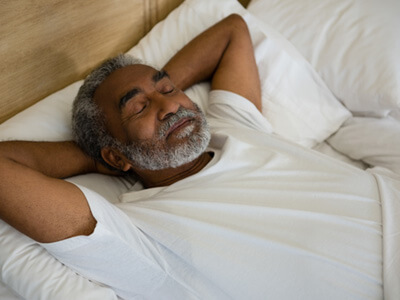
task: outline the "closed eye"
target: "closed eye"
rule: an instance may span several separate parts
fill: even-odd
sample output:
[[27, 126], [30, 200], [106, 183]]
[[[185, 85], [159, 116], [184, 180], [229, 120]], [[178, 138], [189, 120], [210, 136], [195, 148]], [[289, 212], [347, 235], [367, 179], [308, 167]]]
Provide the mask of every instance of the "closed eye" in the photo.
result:
[[121, 115], [122, 113], [122, 118], [123, 122], [125, 122], [129, 120], [138, 118], [144, 112], [148, 106], [148, 102], [139, 102], [135, 100], [133, 101], [128, 103], [126, 107], [122, 110]]
[[146, 103], [145, 105], [143, 105], [141, 109], [140, 108], [137, 112], [133, 113], [136, 114], [136, 115], [141, 113], [146, 109], [147, 105]]
[[146, 99], [136, 99], [136, 98], [129, 102], [124, 110], [125, 114], [132, 116], [130, 117], [136, 116], [140, 114], [148, 107], [149, 101]]
[[169, 87], [167, 88], [162, 92], [165, 94], [169, 94], [173, 92], [174, 92], [175, 88], [173, 87]]

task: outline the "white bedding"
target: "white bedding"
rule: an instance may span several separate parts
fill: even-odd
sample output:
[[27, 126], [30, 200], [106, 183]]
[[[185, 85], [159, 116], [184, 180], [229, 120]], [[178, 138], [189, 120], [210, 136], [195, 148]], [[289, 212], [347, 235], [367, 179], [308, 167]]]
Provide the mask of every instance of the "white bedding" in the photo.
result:
[[25, 298], [21, 297], [10, 288], [1, 280], [0, 281], [0, 299], [5, 300], [22, 300]]
[[[116, 205], [125, 215], [97, 197], [85, 192], [97, 224], [94, 235], [66, 240], [44, 246], [66, 264], [73, 266], [83, 275], [114, 286], [120, 295], [130, 299], [138, 292], [146, 299], [242, 299], [247, 296], [252, 299], [262, 299], [266, 293], [273, 299], [291, 299], [297, 296], [302, 299], [330, 299], [363, 298], [367, 296], [378, 300], [382, 294], [382, 234], [379, 192], [374, 177], [363, 171], [316, 154], [309, 150], [270, 135], [270, 126], [251, 103], [237, 95], [224, 91], [213, 91], [210, 96], [209, 121], [213, 136], [208, 150], [215, 153], [211, 162], [199, 173], [166, 187], [138, 190], [136, 186], [122, 196], [121, 203]], [[100, 263], [96, 258], [100, 252]], [[314, 289], [303, 289], [312, 285]], [[121, 255], [113, 255], [117, 250]], [[228, 104], [233, 108], [226, 110]]]
[[[400, 149], [400, 131], [394, 130], [386, 137], [377, 131], [370, 130], [365, 134], [365, 127], [373, 126], [370, 122], [363, 126], [351, 126], [353, 119], [349, 119], [343, 128], [336, 132], [350, 115], [347, 109], [374, 115], [373, 109], [366, 112], [365, 107], [376, 107], [376, 98], [370, 99], [371, 105], [365, 106], [359, 99], [345, 108], [337, 101], [331, 90], [337, 95], [346, 82], [328, 81], [333, 77], [325, 78], [328, 88], [311, 66], [317, 67], [312, 60], [308, 62], [297, 52], [296, 48], [276, 31], [277, 27], [259, 23], [233, 0], [207, 1], [187, 0], [163, 22], [154, 28], [152, 32], [137, 46], [130, 52], [157, 66], [162, 66], [174, 52], [195, 35], [219, 19], [233, 12], [245, 15], [251, 29], [259, 65], [264, 67], [260, 73], [263, 85], [263, 96], [264, 116], [269, 119], [276, 134], [307, 147], [313, 147], [319, 151], [350, 161], [348, 156], [359, 159], [366, 156], [352, 156], [360, 149], [353, 143], [354, 139], [349, 140], [349, 131], [353, 137], [362, 137], [368, 146], [363, 150], [370, 150], [374, 140], [379, 139], [383, 147], [374, 147], [372, 159], [354, 163], [359, 167], [365, 168], [367, 163], [373, 165], [382, 163], [380, 149], [384, 149], [390, 140], [392, 149]], [[7, 225], [0, 221], [0, 272], [2, 280], [27, 299], [70, 299], [74, 298], [115, 299], [115, 294], [109, 289], [90, 282], [70, 270], [52, 258], [37, 245]], [[71, 139], [70, 124], [70, 107], [80, 83], [80, 81], [53, 95], [0, 126], [0, 139], [62, 140]], [[399, 243], [398, 239], [400, 226], [393, 212], [400, 212], [398, 192], [390, 188], [399, 184], [395, 179], [385, 184], [377, 174], [381, 194], [388, 198], [383, 201], [384, 247], [385, 299], [400, 299], [400, 272]], [[111, 202], [119, 202], [119, 196], [127, 191], [135, 182], [93, 174], [70, 179], [84, 186], [94, 189]], [[400, 65], [392, 62], [390, 69], [393, 75], [389, 88], [384, 83], [372, 86], [378, 89], [372, 93], [379, 96], [381, 92], [390, 91], [390, 95], [398, 95], [400, 71], [392, 68]], [[196, 86], [187, 92], [204, 109], [207, 105], [207, 94], [209, 87], [206, 83]], [[397, 102], [390, 98], [386, 106], [379, 107], [375, 114], [381, 116], [389, 113], [393, 116], [400, 115]], [[253, 0], [254, 6], [250, 5], [250, 11], [261, 19], [263, 13], [255, 4], [274, 2], [265, 0]], [[5, 294], [6, 299], [19, 299], [14, 293], [6, 291], [3, 285], [0, 285], [0, 299]], [[171, 40], [166, 32], [181, 32], [177, 40]], [[386, 157], [384, 164], [392, 165], [392, 158]], [[398, 170], [398, 157], [395, 152], [395, 170]], [[289, 28], [288, 22], [283, 22], [287, 27], [280, 30], [286, 33]], [[23, 268], [23, 262], [30, 262], [29, 268]], [[355, 0], [349, 0], [345, 3], [359, 3]], [[352, 69], [345, 69], [347, 76], [355, 76], [347, 73]], [[284, 76], [283, 70], [288, 70], [287, 74], [292, 76]], [[37, 274], [45, 274], [42, 281]], [[328, 138], [328, 144], [319, 144]], [[362, 78], [361, 83], [354, 86], [362, 88]], [[160, 44], [165, 51], [160, 52]], [[181, 26], [189, 23], [193, 26]], [[321, 54], [315, 52], [312, 57]], [[313, 32], [305, 29], [305, 33]], [[282, 81], [275, 79], [284, 77]], [[344, 91], [349, 91], [347, 85]], [[42, 270], [43, 264], [47, 268]]]
[[382, 209], [383, 245], [383, 268], [384, 290], [384, 299], [400, 299], [400, 213], [400, 176], [383, 168], [376, 167], [368, 171], [375, 175], [379, 187], [382, 205]]
[[396, 0], [335, 0], [313, 1], [283, 0], [252, 0], [248, 7], [249, 11], [263, 21], [277, 30], [284, 36], [298, 49], [317, 71], [337, 98], [345, 104], [347, 108], [357, 115], [370, 116], [386, 116], [391, 110], [400, 108], [400, 55], [400, 2]]

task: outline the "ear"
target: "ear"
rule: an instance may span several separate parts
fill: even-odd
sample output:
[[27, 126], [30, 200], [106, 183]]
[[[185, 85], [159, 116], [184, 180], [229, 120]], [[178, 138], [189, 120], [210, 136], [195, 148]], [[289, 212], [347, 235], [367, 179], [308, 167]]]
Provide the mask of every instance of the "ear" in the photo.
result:
[[122, 154], [117, 150], [109, 147], [106, 147], [101, 150], [101, 155], [104, 161], [111, 166], [119, 170], [126, 172], [132, 168], [132, 166], [129, 160]]

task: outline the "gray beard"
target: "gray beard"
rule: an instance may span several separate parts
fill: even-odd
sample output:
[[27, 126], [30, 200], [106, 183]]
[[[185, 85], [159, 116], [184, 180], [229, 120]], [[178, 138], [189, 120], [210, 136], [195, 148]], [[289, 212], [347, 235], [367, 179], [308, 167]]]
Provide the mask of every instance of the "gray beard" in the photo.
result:
[[[206, 149], [210, 140], [210, 131], [205, 116], [198, 106], [195, 104], [196, 110], [194, 111], [180, 107], [178, 111], [164, 122], [159, 129], [155, 139], [137, 141], [128, 145], [120, 145], [120, 151], [139, 168], [147, 170], [160, 170], [168, 168], [175, 168], [190, 162], [199, 157]], [[184, 117], [195, 117], [194, 122], [183, 129], [176, 137], [180, 139], [188, 138], [186, 142], [179, 143], [175, 146], [171, 147], [166, 144], [165, 136], [171, 126]]]

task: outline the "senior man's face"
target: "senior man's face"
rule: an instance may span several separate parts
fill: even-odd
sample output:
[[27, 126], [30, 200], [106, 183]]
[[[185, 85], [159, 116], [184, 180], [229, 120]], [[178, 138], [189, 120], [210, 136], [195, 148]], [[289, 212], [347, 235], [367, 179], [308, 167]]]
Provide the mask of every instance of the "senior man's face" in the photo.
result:
[[115, 71], [99, 86], [93, 97], [104, 113], [108, 131], [124, 145], [122, 152], [136, 167], [143, 169], [156, 170], [180, 166], [193, 160], [206, 150], [210, 137], [207, 124], [204, 115], [197, 106], [180, 90], [175, 87], [166, 73], [144, 65], [133, 65]]

